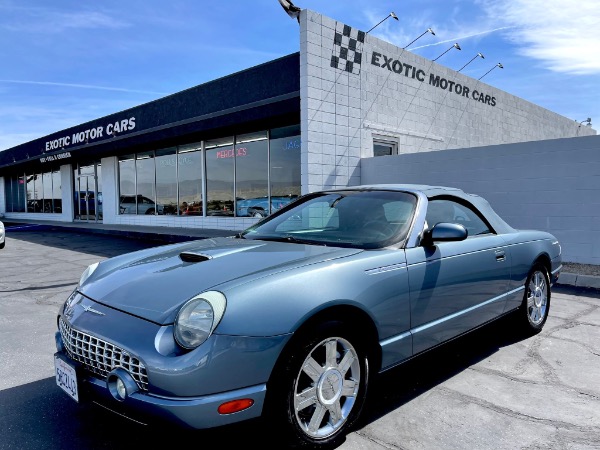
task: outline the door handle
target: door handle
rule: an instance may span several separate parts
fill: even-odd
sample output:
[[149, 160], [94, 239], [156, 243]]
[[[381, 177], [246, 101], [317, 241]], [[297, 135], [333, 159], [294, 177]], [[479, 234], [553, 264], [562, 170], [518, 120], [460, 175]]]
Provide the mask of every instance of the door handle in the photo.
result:
[[495, 253], [496, 260], [499, 262], [505, 261], [506, 257], [505, 256], [505, 252], [502, 250], [496, 250]]

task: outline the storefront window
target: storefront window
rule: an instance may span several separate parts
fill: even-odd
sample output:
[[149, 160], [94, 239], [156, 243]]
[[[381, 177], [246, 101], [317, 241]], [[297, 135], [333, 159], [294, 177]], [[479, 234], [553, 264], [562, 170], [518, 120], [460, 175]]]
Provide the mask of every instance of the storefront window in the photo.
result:
[[300, 126], [296, 125], [270, 130], [270, 162], [269, 171], [271, 190], [271, 201], [273, 210], [278, 209], [298, 197], [301, 193], [301, 149]]
[[206, 172], [207, 194], [207, 215], [212, 216], [234, 216], [234, 178], [235, 150], [233, 144], [233, 136], [228, 138], [206, 141], [205, 147], [206, 151]]
[[237, 136], [235, 148], [236, 200], [236, 215], [240, 217], [254, 216], [259, 217], [264, 217], [271, 213], [268, 198], [268, 142], [266, 130], [265, 132], [254, 133]]
[[53, 210], [54, 213], [62, 213], [62, 199], [61, 180], [60, 171], [54, 171], [51, 176], [52, 178], [52, 189], [51, 194], [52, 198]]
[[42, 185], [42, 192], [41, 196], [42, 206], [42, 211], [46, 213], [51, 213], [53, 209], [52, 194], [52, 178], [50, 172], [46, 172], [41, 175]]
[[26, 174], [27, 204], [27, 212], [39, 212], [41, 209], [40, 205], [38, 205], [38, 193], [36, 190], [36, 183], [37, 175], [33, 174]]
[[213, 216], [264, 217], [284, 206], [300, 195], [300, 126], [296, 125], [267, 131], [263, 131], [194, 143], [131, 155], [119, 158], [120, 214], [171, 214], [181, 216]]
[[163, 214], [167, 214], [172, 215], [177, 213], [177, 162], [176, 147], [157, 150], [155, 159], [156, 165], [156, 186], [157, 204], [163, 205]]
[[[33, 211], [33, 201], [29, 203], [29, 195], [33, 196], [34, 186], [33, 176], [13, 176], [9, 177], [5, 177], [5, 190], [6, 212], [26, 212], [27, 206], [31, 206]], [[27, 189], [28, 184], [31, 189], [31, 195]]]
[[16, 190], [17, 198], [18, 202], [13, 212], [26, 212], [27, 196], [26, 189], [27, 183], [26, 178], [28, 178], [24, 175], [18, 177], [17, 182]]
[[162, 205], [157, 206], [155, 202], [156, 195], [155, 174], [155, 161], [153, 152], [144, 152], [136, 155], [137, 197], [136, 196], [137, 210], [137, 214], [155, 215], [162, 211]]
[[136, 198], [136, 185], [135, 162], [134, 155], [130, 155], [119, 158], [119, 187], [120, 191], [119, 214], [136, 214], [135, 200]]
[[200, 143], [191, 144], [179, 147], [178, 158], [178, 177], [179, 199], [179, 215], [203, 215], [202, 206], [202, 156]]
[[60, 175], [60, 171], [49, 171], [40, 173], [28, 174], [21, 176], [13, 176], [5, 177], [5, 190], [6, 212], [55, 213], [62, 213], [62, 197]]

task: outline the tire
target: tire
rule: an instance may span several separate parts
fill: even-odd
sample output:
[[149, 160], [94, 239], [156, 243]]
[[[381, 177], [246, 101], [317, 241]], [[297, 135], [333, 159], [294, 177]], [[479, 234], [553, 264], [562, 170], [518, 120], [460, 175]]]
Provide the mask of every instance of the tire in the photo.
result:
[[524, 330], [527, 334], [533, 335], [539, 333], [542, 329], [548, 317], [550, 306], [551, 291], [548, 271], [543, 265], [536, 263], [532, 268], [526, 280], [523, 302], [518, 312], [518, 319]]
[[148, 208], [150, 209], [146, 210], [145, 215], [153, 215], [155, 214], [155, 210], [152, 208]]
[[6, 248], [5, 247], [5, 242], [1, 242], [3, 243], [0, 243], [0, 249]]
[[331, 448], [338, 445], [359, 417], [365, 402], [369, 378], [367, 354], [359, 338], [343, 323], [336, 321], [330, 321], [311, 328], [311, 332], [297, 339], [280, 359], [281, 363], [274, 372], [267, 391], [266, 415], [270, 423], [290, 447], [320, 449]]

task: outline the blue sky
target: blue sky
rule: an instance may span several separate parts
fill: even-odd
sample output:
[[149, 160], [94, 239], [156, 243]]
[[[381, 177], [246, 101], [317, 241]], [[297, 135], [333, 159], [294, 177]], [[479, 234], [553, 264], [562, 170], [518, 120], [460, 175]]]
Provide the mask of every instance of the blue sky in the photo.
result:
[[[69, 0], [0, 0], [0, 150], [165, 96], [299, 50], [298, 23], [287, 16], [277, 0], [169, 0], [104, 0], [98, 3]], [[577, 121], [591, 118], [596, 130], [600, 125], [600, 0], [294, 0], [297, 6], [316, 11], [366, 32], [392, 11], [399, 17], [398, 21], [388, 18], [371, 33], [402, 48], [431, 26], [436, 36], [428, 33], [409, 47], [410, 51], [433, 60], [457, 42], [462, 49], [449, 51], [436, 61], [457, 70], [479, 52], [485, 56], [470, 63], [462, 72], [477, 79], [500, 62], [504, 68], [491, 70], [482, 81]]]

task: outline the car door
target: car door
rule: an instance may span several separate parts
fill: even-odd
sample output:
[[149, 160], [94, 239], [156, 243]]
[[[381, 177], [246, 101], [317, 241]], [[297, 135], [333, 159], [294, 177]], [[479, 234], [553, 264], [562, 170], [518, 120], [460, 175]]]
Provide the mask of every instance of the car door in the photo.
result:
[[470, 232], [466, 240], [451, 242], [436, 242], [431, 246], [406, 249], [411, 305], [411, 332], [413, 336], [413, 353], [418, 353], [480, 325], [501, 314], [504, 310], [505, 296], [510, 280], [510, 270], [508, 250], [501, 238], [472, 206], [447, 198], [429, 201], [426, 221], [429, 228], [440, 222], [461, 223]]

